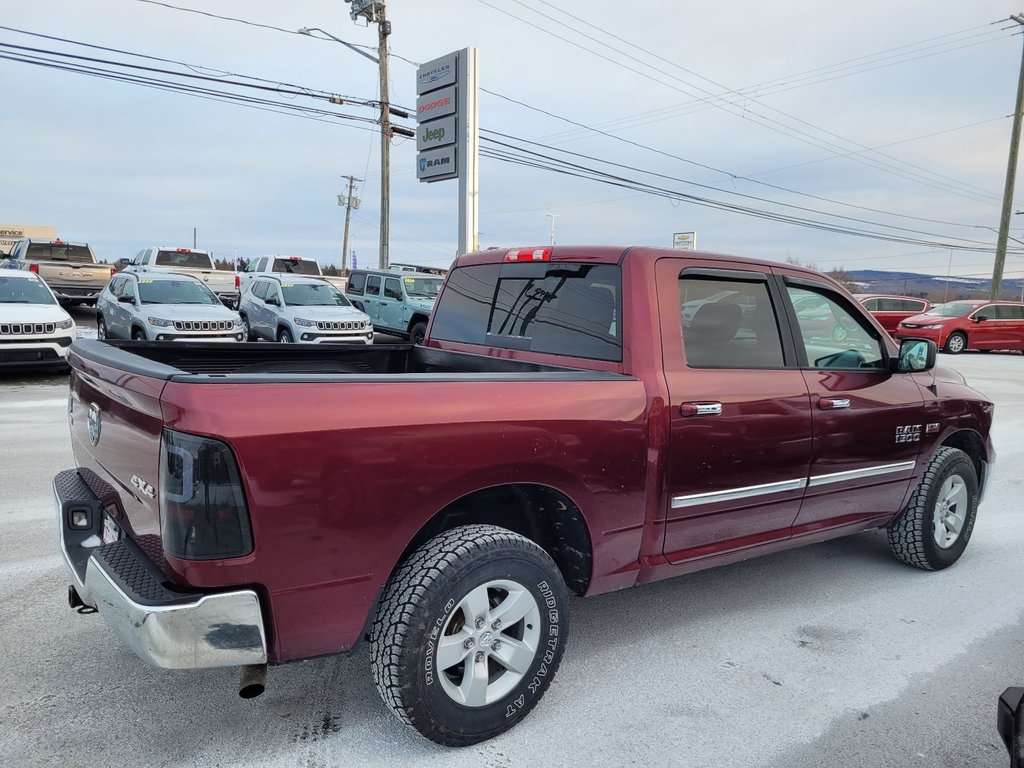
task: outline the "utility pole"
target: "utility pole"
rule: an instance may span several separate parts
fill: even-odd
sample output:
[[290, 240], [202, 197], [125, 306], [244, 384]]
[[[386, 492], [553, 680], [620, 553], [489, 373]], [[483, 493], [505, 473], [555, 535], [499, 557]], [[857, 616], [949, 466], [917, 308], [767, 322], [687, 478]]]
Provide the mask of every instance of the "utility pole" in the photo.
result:
[[381, 0], [376, 3], [375, 17], [378, 25], [378, 49], [380, 92], [381, 165], [380, 245], [379, 266], [383, 271], [389, 268], [390, 189], [390, 148], [391, 132], [389, 108], [388, 63], [387, 39], [391, 32], [390, 22], [386, 20], [385, 2]]
[[346, 274], [349, 248], [349, 240], [351, 212], [353, 208], [358, 209], [360, 203], [359, 199], [353, 197], [353, 192], [355, 181], [364, 181], [351, 176], [343, 177], [348, 179], [348, 192], [346, 196], [339, 195], [338, 198], [339, 205], [343, 205], [346, 209], [344, 225], [343, 244], [343, 248], [341, 265], [343, 274]]
[[[1012, 131], [1003, 201], [990, 296], [990, 300], [996, 300], [1000, 297], [1012, 206], [1022, 120], [1022, 113], [1024, 113], [1024, 49], [1022, 49], [1021, 69], [1019, 75], [1013, 127]], [[1024, 14], [1016, 14], [1009, 18], [1024, 27]]]

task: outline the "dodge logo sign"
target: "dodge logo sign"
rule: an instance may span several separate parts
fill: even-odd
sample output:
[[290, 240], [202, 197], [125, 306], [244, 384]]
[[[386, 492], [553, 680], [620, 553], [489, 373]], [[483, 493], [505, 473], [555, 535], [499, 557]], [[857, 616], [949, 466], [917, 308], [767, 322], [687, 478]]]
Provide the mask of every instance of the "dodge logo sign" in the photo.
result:
[[101, 413], [99, 407], [96, 403], [91, 403], [88, 415], [88, 428], [90, 440], [95, 447], [98, 443], [101, 435], [102, 422], [101, 421]]

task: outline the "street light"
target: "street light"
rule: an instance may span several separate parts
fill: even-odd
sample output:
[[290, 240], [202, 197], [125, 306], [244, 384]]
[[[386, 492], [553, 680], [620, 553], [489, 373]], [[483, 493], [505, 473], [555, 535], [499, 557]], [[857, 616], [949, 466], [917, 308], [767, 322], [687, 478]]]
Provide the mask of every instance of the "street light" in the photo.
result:
[[[390, 208], [390, 142], [393, 131], [390, 121], [391, 109], [389, 103], [387, 51], [387, 38], [390, 34], [391, 26], [384, 16], [384, 3], [380, 1], [372, 6], [371, 11], [375, 13], [374, 19], [378, 22], [379, 39], [378, 56], [374, 56], [322, 29], [305, 27], [298, 30], [297, 33], [315, 37], [312, 32], [316, 31], [369, 59], [378, 65], [380, 89], [380, 113], [379, 122], [381, 134], [381, 185], [379, 265], [381, 269], [388, 269], [388, 263]], [[402, 135], [408, 135], [408, 130], [401, 129]], [[408, 117], [407, 113], [401, 112], [400, 116]], [[353, 19], [357, 13], [353, 10]]]
[[319, 32], [331, 39], [349, 48], [359, 54], [371, 60], [376, 64], [379, 64], [379, 59], [356, 46], [345, 41], [318, 27], [303, 27], [296, 31], [299, 34], [315, 37], [312, 32]]
[[550, 220], [550, 245], [555, 245], [555, 219], [561, 214], [555, 214], [547, 213], [545, 214]]

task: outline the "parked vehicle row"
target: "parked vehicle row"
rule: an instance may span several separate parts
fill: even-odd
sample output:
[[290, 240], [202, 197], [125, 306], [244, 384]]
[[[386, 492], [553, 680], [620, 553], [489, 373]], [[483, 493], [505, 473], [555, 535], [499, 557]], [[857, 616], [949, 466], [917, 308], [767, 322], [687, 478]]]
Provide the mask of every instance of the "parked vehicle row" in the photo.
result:
[[332, 284], [341, 291], [345, 290], [347, 283], [347, 278], [325, 275], [316, 260], [308, 257], [298, 256], [272, 255], [257, 257], [250, 259], [246, 267], [239, 272], [240, 284], [240, 289], [243, 293], [255, 276], [265, 274], [280, 274], [318, 276]]
[[64, 367], [67, 351], [76, 337], [76, 327], [72, 318], [60, 305], [52, 289], [35, 272], [16, 270], [0, 270], [0, 367]]

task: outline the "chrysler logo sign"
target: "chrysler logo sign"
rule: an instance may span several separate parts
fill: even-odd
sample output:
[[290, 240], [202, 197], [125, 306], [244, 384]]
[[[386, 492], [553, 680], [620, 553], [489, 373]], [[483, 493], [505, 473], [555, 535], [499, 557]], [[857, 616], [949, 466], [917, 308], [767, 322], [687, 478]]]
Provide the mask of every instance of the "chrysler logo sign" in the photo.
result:
[[88, 429], [90, 440], [94, 446], [98, 445], [101, 434], [102, 425], [100, 407], [95, 403], [91, 403], [88, 414]]

